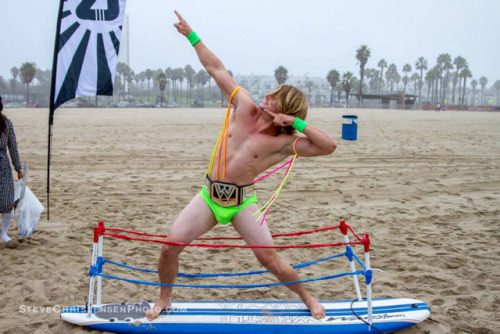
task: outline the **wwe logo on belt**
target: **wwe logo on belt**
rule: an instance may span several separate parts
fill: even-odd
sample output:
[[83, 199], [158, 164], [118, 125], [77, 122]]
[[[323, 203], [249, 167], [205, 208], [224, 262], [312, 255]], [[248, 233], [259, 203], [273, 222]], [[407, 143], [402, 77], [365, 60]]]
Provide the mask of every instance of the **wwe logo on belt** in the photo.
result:
[[234, 196], [236, 191], [236, 187], [233, 185], [226, 185], [218, 183], [213, 183], [214, 189], [214, 195], [218, 198], [224, 201], [228, 201], [235, 200], [237, 196]]

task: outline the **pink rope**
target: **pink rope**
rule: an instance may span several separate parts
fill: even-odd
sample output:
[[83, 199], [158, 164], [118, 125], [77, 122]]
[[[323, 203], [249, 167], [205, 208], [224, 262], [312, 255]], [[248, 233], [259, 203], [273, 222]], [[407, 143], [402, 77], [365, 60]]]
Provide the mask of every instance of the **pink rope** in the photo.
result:
[[294, 160], [292, 159], [289, 161], [277, 168], [272, 171], [261, 177], [256, 180], [255, 180], [250, 184], [254, 184], [260, 181], [270, 175], [274, 173], [287, 165], [292, 164], [290, 163]]
[[[281, 186], [286, 178], [286, 177], [290, 170], [292, 165], [291, 164], [294, 161], [292, 160], [294, 159], [290, 160], [290, 164], [287, 170], [283, 176], [281, 183], [280, 181], [280, 186]], [[271, 204], [267, 209], [261, 221], [260, 225], [264, 225], [263, 224], [271, 207]], [[271, 202], [275, 199], [277, 195], [276, 194], [272, 196]]]
[[[256, 180], [255, 180], [250, 184], [254, 184], [258, 182], [272, 174], [279, 170], [285, 166], [292, 163], [293, 159], [292, 157], [292, 159], [272, 171], [261, 177]], [[298, 142], [299, 139], [301, 139], [301, 137], [299, 137], [295, 140], [294, 145], [294, 149], [295, 155], [299, 155], [298, 154], [296, 150], [296, 146]], [[285, 174], [286, 176], [286, 173]]]

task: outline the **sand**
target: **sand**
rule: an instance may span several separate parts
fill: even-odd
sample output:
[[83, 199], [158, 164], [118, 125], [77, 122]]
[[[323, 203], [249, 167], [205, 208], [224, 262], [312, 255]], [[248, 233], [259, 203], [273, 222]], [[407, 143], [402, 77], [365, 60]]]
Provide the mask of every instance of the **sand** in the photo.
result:
[[[308, 120], [338, 140], [339, 147], [332, 156], [299, 159], [268, 220], [273, 233], [295, 232], [336, 225], [345, 218], [357, 233], [369, 232], [372, 243], [372, 266], [385, 271], [375, 273], [373, 287], [374, 297], [409, 297], [423, 300], [432, 307], [431, 319], [399, 333], [403, 334], [432, 333], [497, 333], [499, 325], [500, 289], [500, 257], [498, 224], [500, 215], [500, 113], [379, 110], [311, 109]], [[101, 219], [108, 226], [152, 233], [165, 233], [179, 212], [198, 190], [224, 115], [220, 109], [59, 109], [55, 117], [51, 177], [50, 222], [43, 216], [35, 233], [29, 239], [21, 239], [13, 223], [9, 234], [21, 243], [15, 250], [0, 244], [1, 279], [0, 331], [4, 333], [86, 333], [90, 331], [62, 322], [59, 317], [60, 307], [83, 304], [88, 294], [88, 271], [92, 246], [92, 229]], [[28, 161], [30, 172], [29, 187], [46, 206], [47, 120], [48, 111], [43, 109], [15, 109], [5, 111], [15, 126], [21, 158]], [[259, 266], [249, 250], [191, 248], [181, 255], [181, 271], [191, 273], [259, 270]], [[283, 287], [260, 289], [226, 290], [176, 289], [173, 300], [297, 300], [296, 296]], [[160, 245], [109, 239], [105, 240], [104, 255], [109, 259], [144, 268], [155, 269]], [[104, 280], [104, 302], [155, 300], [158, 288]], [[355, 295], [351, 279], [340, 279], [307, 284], [310, 291], [319, 299], [352, 299]], [[280, 250], [281, 258], [295, 264], [340, 253], [343, 249], [315, 249], [311, 250]], [[339, 260], [299, 270], [304, 279], [348, 271], [347, 261]], [[279, 244], [341, 242], [338, 231], [278, 240]], [[341, 140], [342, 114], [357, 114], [359, 118], [358, 141]], [[280, 181], [274, 176], [259, 185], [259, 199], [265, 202]], [[114, 275], [156, 281], [155, 274], [133, 274], [105, 266]], [[235, 236], [232, 226], [218, 226], [207, 236]], [[264, 275], [244, 279], [251, 284], [275, 282], [274, 276]], [[202, 283], [237, 284], [225, 277]], [[356, 247], [355, 252], [362, 256], [362, 247]]]

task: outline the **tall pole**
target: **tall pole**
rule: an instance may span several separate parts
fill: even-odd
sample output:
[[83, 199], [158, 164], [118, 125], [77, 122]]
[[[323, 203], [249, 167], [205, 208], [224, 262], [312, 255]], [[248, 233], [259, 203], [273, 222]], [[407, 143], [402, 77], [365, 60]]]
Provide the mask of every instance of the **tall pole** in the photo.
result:
[[47, 220], [50, 220], [50, 176], [52, 137], [53, 122], [55, 107], [55, 90], [57, 70], [58, 52], [60, 41], [60, 35], [61, 23], [64, 0], [61, 0], [58, 15], [56, 33], [54, 48], [54, 52], [52, 72], [51, 86], [50, 95], [49, 110], [48, 133], [48, 142], [47, 165]]

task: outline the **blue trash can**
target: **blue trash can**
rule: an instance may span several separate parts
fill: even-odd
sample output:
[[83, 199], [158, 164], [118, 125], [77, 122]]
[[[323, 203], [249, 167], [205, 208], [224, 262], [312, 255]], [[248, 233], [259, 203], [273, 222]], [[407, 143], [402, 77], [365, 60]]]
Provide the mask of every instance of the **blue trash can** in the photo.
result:
[[358, 129], [357, 121], [358, 117], [355, 115], [343, 115], [342, 134], [342, 139], [347, 140], [357, 140], [357, 127]]

